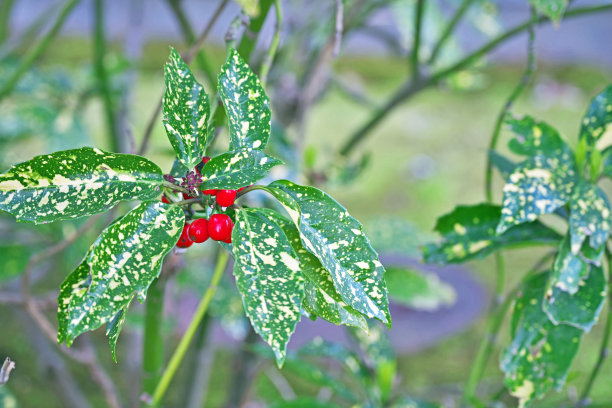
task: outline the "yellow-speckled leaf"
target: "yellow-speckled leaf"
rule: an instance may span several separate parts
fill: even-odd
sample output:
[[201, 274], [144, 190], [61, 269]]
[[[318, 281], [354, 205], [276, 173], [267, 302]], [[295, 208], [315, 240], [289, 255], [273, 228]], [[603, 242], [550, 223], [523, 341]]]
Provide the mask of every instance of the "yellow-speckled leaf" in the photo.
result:
[[106, 322], [109, 326], [107, 332], [109, 336], [113, 355], [116, 341], [128, 307], [134, 296], [144, 301], [149, 285], [158, 276], [164, 256], [171, 250], [178, 240], [184, 224], [184, 212], [180, 207], [159, 202], [144, 202], [105, 229], [91, 247], [87, 255], [79, 267], [68, 276], [61, 286], [58, 298], [58, 342], [66, 342], [69, 346], [77, 336], [86, 331], [94, 330]]
[[95, 148], [86, 147], [77, 149], [56, 152], [51, 154], [38, 156], [29, 161], [18, 164], [9, 169], [6, 173], [0, 174], [0, 210], [13, 214], [20, 221], [29, 221], [41, 223], [90, 215], [107, 210], [120, 201], [131, 200], [148, 200], [157, 196], [163, 180], [160, 168], [150, 161], [140, 156], [105, 152]]
[[188, 169], [192, 169], [202, 160], [208, 141], [208, 125], [210, 113], [209, 99], [201, 84], [197, 82], [192, 72], [182, 59], [176, 50], [171, 49], [170, 60], [165, 66], [164, 71], [166, 89], [163, 100], [163, 122], [169, 139], [178, 158]]
[[604, 245], [610, 234], [610, 204], [605, 194], [599, 187], [586, 181], [581, 181], [576, 187], [570, 201], [570, 215], [569, 220], [571, 239], [571, 250], [575, 255], [579, 252], [583, 243], [588, 237], [589, 245], [601, 255], [603, 254]]
[[232, 235], [232, 247], [234, 258], [234, 273], [238, 289], [242, 297], [246, 313], [254, 329], [270, 346], [275, 353], [277, 364], [281, 367], [286, 357], [286, 346], [300, 319], [300, 307], [303, 297], [303, 280], [300, 270], [300, 263], [288, 239], [281, 228], [267, 216], [260, 213], [260, 209], [241, 209], [236, 212], [236, 222]]
[[595, 143], [602, 137], [609, 127], [610, 123], [612, 123], [612, 85], [610, 85], [597, 95], [593, 99], [587, 111], [584, 116], [581, 128], [580, 135], [580, 139], [586, 139], [587, 143], [591, 148], [595, 148]]
[[230, 150], [238, 150], [243, 148], [256, 149], [264, 149], [267, 144], [271, 130], [271, 116], [269, 100], [259, 80], [236, 50], [231, 50], [221, 70], [218, 87], [219, 95], [227, 113], [229, 123], [230, 143]]
[[387, 289], [384, 279], [384, 269], [369, 241], [363, 232], [361, 224], [347, 212], [345, 208], [324, 192], [313, 187], [301, 186], [286, 180], [279, 180], [262, 189], [276, 197], [288, 212], [292, 221], [298, 228], [303, 247], [318, 258], [324, 268], [330, 272], [336, 289], [346, 304], [352, 308], [370, 318], [375, 318], [390, 326], [391, 320], [388, 308]]
[[562, 387], [572, 362], [577, 352], [583, 333], [580, 329], [564, 324], [556, 325], [550, 321], [542, 307], [546, 292], [547, 274], [539, 274], [525, 283], [515, 302], [512, 319], [512, 342], [503, 354], [501, 366], [505, 374], [505, 382], [510, 394], [518, 398], [521, 407], [531, 406], [536, 400], [541, 398], [553, 387], [558, 389]]
[[504, 121], [516, 136], [510, 140], [508, 146], [514, 153], [526, 156], [532, 156], [540, 154], [551, 156], [557, 156], [564, 152], [569, 152], [569, 148], [567, 144], [561, 137], [556, 129], [544, 122], [537, 122], [532, 116], [527, 115], [520, 119], [517, 119], [510, 116]]

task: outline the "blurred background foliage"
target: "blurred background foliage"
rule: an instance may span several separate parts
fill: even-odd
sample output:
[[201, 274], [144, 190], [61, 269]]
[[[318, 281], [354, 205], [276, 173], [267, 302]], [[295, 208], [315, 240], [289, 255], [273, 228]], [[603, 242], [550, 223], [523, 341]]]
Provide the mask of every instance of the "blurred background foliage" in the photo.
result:
[[[460, 203], [482, 202], [488, 142], [499, 110], [523, 73], [525, 62], [525, 36], [520, 36], [482, 58], [392, 106], [381, 120], [346, 154], [338, 153], [414, 74], [409, 62], [414, 39], [415, 0], [343, 0], [342, 35], [338, 39], [338, 1], [286, 1], [280, 48], [269, 73], [267, 88], [274, 109], [271, 152], [287, 164], [273, 175], [322, 186], [364, 223], [366, 232], [385, 262], [395, 324], [389, 333], [373, 324], [368, 335], [318, 322], [301, 326], [290, 345], [291, 356], [282, 372], [276, 369], [267, 351], [252, 338], [232, 276], [226, 274], [195, 345], [168, 394], [167, 407], [228, 406], [321, 407], [350, 406], [429, 407], [426, 401], [454, 408], [483, 330], [482, 318], [494, 280], [491, 259], [468, 264], [468, 268], [428, 268], [419, 264], [419, 246], [435, 237], [430, 232], [437, 217]], [[104, 3], [103, 46], [96, 42], [94, 2], [3, 0], [0, 4], [0, 89], [4, 89], [22, 63], [53, 28], [52, 23], [70, 3], [76, 3], [64, 27], [0, 102], [0, 169], [36, 155], [86, 145], [135, 153], [151, 124], [151, 140], [146, 155], [170, 170], [173, 158], [159, 116], [151, 119], [164, 89], [162, 68], [171, 45], [186, 52], [220, 5], [227, 4], [191, 65], [210, 94], [225, 53], [225, 41], [236, 41], [258, 71], [274, 32], [272, 1], [251, 1], [109, 0]], [[64, 358], [22, 309], [20, 276], [32, 254], [68, 238], [84, 225], [84, 233], [64, 250], [34, 266], [31, 276], [32, 294], [52, 318], [56, 290], [109, 219], [103, 216], [91, 222], [78, 220], [33, 227], [0, 214], [0, 357], [9, 356], [18, 364], [7, 385], [0, 387], [0, 407], [105, 407], [104, 398], [83, 367]], [[530, 86], [513, 108], [555, 124], [563, 133], [574, 134], [589, 98], [612, 80], [612, 59], [604, 41], [612, 35], [609, 12], [539, 27], [536, 34], [537, 71]], [[435, 47], [450, 18], [465, 2], [448, 0], [426, 1], [420, 54], [425, 76], [449, 66], [530, 15], [527, 1], [472, 1], [456, 31], [438, 51]], [[189, 251], [166, 285], [164, 333], [169, 351], [179, 338], [212, 274], [214, 249], [206, 245]], [[99, 363], [110, 373], [126, 406], [139, 406], [141, 342], [145, 308], [135, 304], [118, 347], [119, 364], [115, 365], [106, 353], [104, 333], [89, 335], [85, 341], [100, 347]], [[541, 406], [559, 406], [572, 399], [597, 357], [597, 334], [586, 338], [564, 391], [548, 397]], [[497, 353], [487, 366], [483, 386], [494, 393], [501, 382]], [[542, 250], [512, 250], [516, 266], [530, 267]], [[606, 381], [599, 381], [591, 393], [595, 400], [612, 401]], [[612, 376], [612, 366], [605, 364], [601, 377]], [[221, 130], [217, 148], [223, 148], [225, 130]], [[500, 393], [502, 403], [512, 406], [513, 400]], [[113, 106], [111, 125], [105, 108]], [[519, 281], [510, 270], [508, 282]]]

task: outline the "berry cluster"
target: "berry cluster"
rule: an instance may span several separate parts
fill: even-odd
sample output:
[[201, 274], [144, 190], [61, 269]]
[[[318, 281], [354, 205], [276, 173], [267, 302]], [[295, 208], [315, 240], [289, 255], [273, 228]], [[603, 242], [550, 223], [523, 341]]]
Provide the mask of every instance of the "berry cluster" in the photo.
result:
[[[197, 218], [191, 222], [186, 222], [176, 247], [183, 248], [189, 248], [194, 242], [199, 243], [204, 242], [210, 238], [217, 241], [231, 243], [231, 238], [232, 230], [234, 225], [231, 219], [227, 214], [219, 213], [215, 213], [206, 218]], [[191, 200], [201, 198], [200, 204], [211, 204], [206, 206], [215, 210], [215, 207], [227, 208], [233, 205], [239, 192], [246, 187], [243, 187], [238, 190], [217, 189], [201, 190], [199, 188], [202, 181], [201, 173], [202, 169], [209, 161], [211, 157], [204, 157], [201, 162], [196, 166], [195, 170], [190, 172], [181, 180], [180, 184], [172, 177], [166, 179], [174, 184], [179, 185], [190, 192], [183, 192], [182, 196], [184, 200]], [[168, 203], [172, 202], [164, 194], [161, 199], [163, 203]], [[189, 218], [193, 214], [188, 214]]]

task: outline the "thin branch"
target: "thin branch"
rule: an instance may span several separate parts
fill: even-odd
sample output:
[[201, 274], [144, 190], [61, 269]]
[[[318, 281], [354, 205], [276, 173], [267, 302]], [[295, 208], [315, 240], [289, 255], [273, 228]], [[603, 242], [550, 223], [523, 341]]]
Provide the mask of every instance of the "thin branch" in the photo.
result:
[[[476, 61], [508, 40], [528, 29], [531, 24], [531, 18], [529, 20], [520, 24], [500, 35], [453, 65], [438, 72], [427, 78], [423, 78], [415, 83], [406, 82], [389, 98], [387, 102], [374, 112], [369, 120], [349, 137], [339, 151], [339, 156], [348, 156], [354, 149], [367, 135], [370, 132], [391, 113], [393, 109], [412, 96], [419, 91], [429, 87], [435, 85], [445, 78], [454, 73], [471, 65]], [[612, 10], [612, 4], [584, 7], [567, 11], [564, 16], [564, 20], [566, 20], [585, 15]], [[537, 25], [551, 21], [546, 17], [540, 16], [536, 22]]]
[[[183, 56], [186, 63], [190, 62], [198, 51], [202, 47], [212, 28], [222, 13], [224, 9], [229, 2], [229, 0], [222, 0], [211, 18], [201, 34], [196, 41]], [[162, 110], [163, 104], [163, 96], [161, 97], [146, 127], [142, 141], [137, 154], [142, 155], [145, 153], [148, 148], [153, 129], [156, 121]]]
[[10, 18], [13, 6], [14, 6], [14, 0], [4, 0], [0, 5], [0, 44], [3, 44], [10, 34]]
[[280, 0], [274, 0], [275, 14], [276, 17], [274, 34], [270, 46], [266, 55], [261, 65], [260, 72], [260, 80], [264, 88], [266, 87], [267, 79], [271, 66], [279, 46], [283, 23], [283, 16], [281, 2]]
[[38, 44], [27, 53], [22, 59], [20, 64], [10, 77], [5, 80], [4, 85], [0, 90], [0, 100], [5, 97], [13, 91], [21, 77], [25, 74], [32, 65], [43, 53], [45, 51], [62, 28], [65, 21], [80, 0], [67, 0], [62, 9], [57, 19], [49, 31]]
[[463, 17], [465, 13], [470, 7], [474, 0], [463, 0], [446, 27], [435, 45], [429, 58], [427, 64], [431, 66], [435, 63], [438, 57], [441, 50]]
[[335, 28], [334, 45], [333, 54], [334, 58], [339, 55], [342, 41], [342, 36], [344, 28], [343, 16], [344, 12], [343, 0], [336, 0], [336, 13]]
[[410, 61], [411, 61], [412, 77], [412, 81], [417, 80], [420, 76], [420, 64], [419, 60], [421, 43], [422, 31], [423, 16], [424, 12], [424, 6], [425, 0], [417, 0], [415, 5], [414, 22], [414, 30], [412, 50]]

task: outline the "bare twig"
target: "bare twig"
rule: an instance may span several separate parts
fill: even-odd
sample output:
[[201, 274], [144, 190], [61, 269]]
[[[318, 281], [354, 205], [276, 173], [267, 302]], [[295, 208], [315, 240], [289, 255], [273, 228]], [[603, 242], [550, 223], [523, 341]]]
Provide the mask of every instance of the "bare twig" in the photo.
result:
[[[210, 31], [226, 6], [230, 0], [222, 0], [205, 28], [194, 44], [189, 49], [183, 56], [186, 63], [190, 62], [202, 46], [206, 39]], [[145, 131], [138, 153], [140, 155], [144, 154], [148, 148], [154, 125], [163, 107], [163, 96], [158, 103], [146, 127]]]
[[336, 57], [339, 55], [341, 46], [343, 30], [344, 30], [344, 24], [343, 20], [344, 8], [342, 0], [336, 0], [336, 13], [335, 30], [334, 43], [333, 56]]

